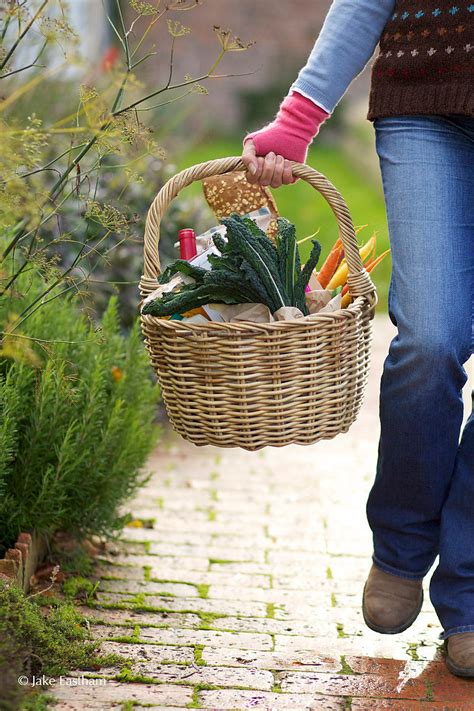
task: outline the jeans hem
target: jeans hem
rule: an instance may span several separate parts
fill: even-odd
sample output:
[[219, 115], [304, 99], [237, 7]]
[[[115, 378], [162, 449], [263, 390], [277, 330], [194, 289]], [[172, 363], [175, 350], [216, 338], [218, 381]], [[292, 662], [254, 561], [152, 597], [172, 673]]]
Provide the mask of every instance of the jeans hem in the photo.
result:
[[474, 632], [474, 624], [470, 625], [465, 625], [449, 629], [443, 632], [441, 636], [441, 639], [445, 640], [451, 636], [458, 634], [469, 632]]
[[402, 571], [386, 564], [381, 561], [374, 554], [372, 559], [377, 568], [381, 569], [382, 571], [395, 576], [409, 580], [422, 580], [428, 572], [429, 568], [425, 571], [420, 573], [413, 573], [406, 571]]

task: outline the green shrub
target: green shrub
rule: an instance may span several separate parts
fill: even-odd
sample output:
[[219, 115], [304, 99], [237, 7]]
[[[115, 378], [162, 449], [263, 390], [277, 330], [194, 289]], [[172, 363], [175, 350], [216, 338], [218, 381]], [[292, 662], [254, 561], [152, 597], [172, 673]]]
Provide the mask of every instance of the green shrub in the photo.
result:
[[[95, 330], [77, 308], [77, 298], [63, 296], [45, 303], [24, 322], [24, 330], [5, 337], [3, 352], [13, 356], [0, 358], [0, 550], [12, 544], [20, 531], [33, 529], [49, 536], [59, 529], [80, 536], [88, 533], [111, 534], [125, 523], [118, 507], [145, 481], [140, 469], [157, 438], [153, 422], [158, 393], [151, 380], [149, 364], [136, 322], [128, 336], [120, 335], [116, 300], [112, 299], [99, 327]], [[4, 299], [0, 307], [0, 323], [7, 324], [9, 313], [21, 313], [24, 296], [11, 300]], [[28, 301], [34, 297], [33, 291], [45, 288], [40, 281], [32, 283], [28, 274]]]

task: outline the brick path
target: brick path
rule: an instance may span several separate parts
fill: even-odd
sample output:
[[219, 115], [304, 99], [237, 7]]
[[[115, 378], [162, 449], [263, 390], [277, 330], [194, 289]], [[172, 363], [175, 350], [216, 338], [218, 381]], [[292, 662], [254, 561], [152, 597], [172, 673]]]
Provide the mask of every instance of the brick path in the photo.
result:
[[445, 669], [439, 648], [437, 619], [428, 600], [414, 627], [399, 636], [383, 637], [365, 628], [360, 613], [361, 589], [370, 564], [370, 536], [365, 520], [365, 500], [372, 481], [376, 459], [378, 382], [392, 327], [385, 318], [376, 319], [374, 356], [369, 389], [360, 418], [347, 434], [307, 449], [296, 447], [252, 453], [234, 450], [197, 449], [169, 433], [149, 462], [152, 479], [133, 504], [133, 515], [151, 527], [127, 528], [119, 554], [102, 563], [98, 607], [88, 612], [95, 637], [101, 639], [103, 652], [117, 652], [133, 660], [117, 682], [118, 669], [104, 669], [97, 676], [108, 679], [103, 686], [56, 687], [57, 711], [73, 709], [158, 708], [330, 710], [334, 709], [455, 710], [474, 709], [474, 682], [455, 679]]

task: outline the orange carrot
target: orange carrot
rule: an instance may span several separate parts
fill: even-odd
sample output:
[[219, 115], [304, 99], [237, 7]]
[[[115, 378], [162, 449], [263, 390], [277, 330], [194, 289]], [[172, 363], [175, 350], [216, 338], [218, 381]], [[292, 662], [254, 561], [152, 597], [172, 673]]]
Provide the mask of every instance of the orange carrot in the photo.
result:
[[378, 257], [376, 259], [372, 259], [371, 261], [366, 264], [365, 268], [367, 272], [371, 272], [390, 252], [392, 250], [388, 249]]
[[341, 261], [343, 250], [342, 240], [339, 238], [336, 242], [333, 247], [317, 275], [318, 282], [325, 289], [327, 285]]
[[[372, 259], [367, 262], [365, 266], [366, 271], [370, 273], [390, 252], [392, 250], [388, 249], [378, 257], [376, 259]], [[341, 293], [342, 297], [341, 308], [346, 308], [352, 300], [352, 296], [348, 293], [349, 287], [347, 283], [346, 283]]]

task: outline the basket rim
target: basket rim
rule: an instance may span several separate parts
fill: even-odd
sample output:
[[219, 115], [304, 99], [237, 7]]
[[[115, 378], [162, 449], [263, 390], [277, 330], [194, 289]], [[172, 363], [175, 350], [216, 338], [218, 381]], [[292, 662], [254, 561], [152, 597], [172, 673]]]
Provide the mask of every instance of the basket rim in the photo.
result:
[[231, 332], [238, 333], [265, 333], [278, 331], [303, 330], [311, 330], [318, 326], [339, 321], [350, 320], [367, 310], [367, 319], [371, 320], [371, 308], [365, 297], [359, 296], [347, 307], [330, 312], [314, 314], [311, 319], [304, 317], [300, 319], [287, 320], [264, 323], [258, 323], [249, 321], [227, 322], [210, 321], [206, 323], [192, 323], [175, 320], [169, 320], [162, 317], [140, 314], [143, 323], [153, 325], [166, 330], [184, 334], [200, 333], [212, 331], [216, 334], [227, 335]]

